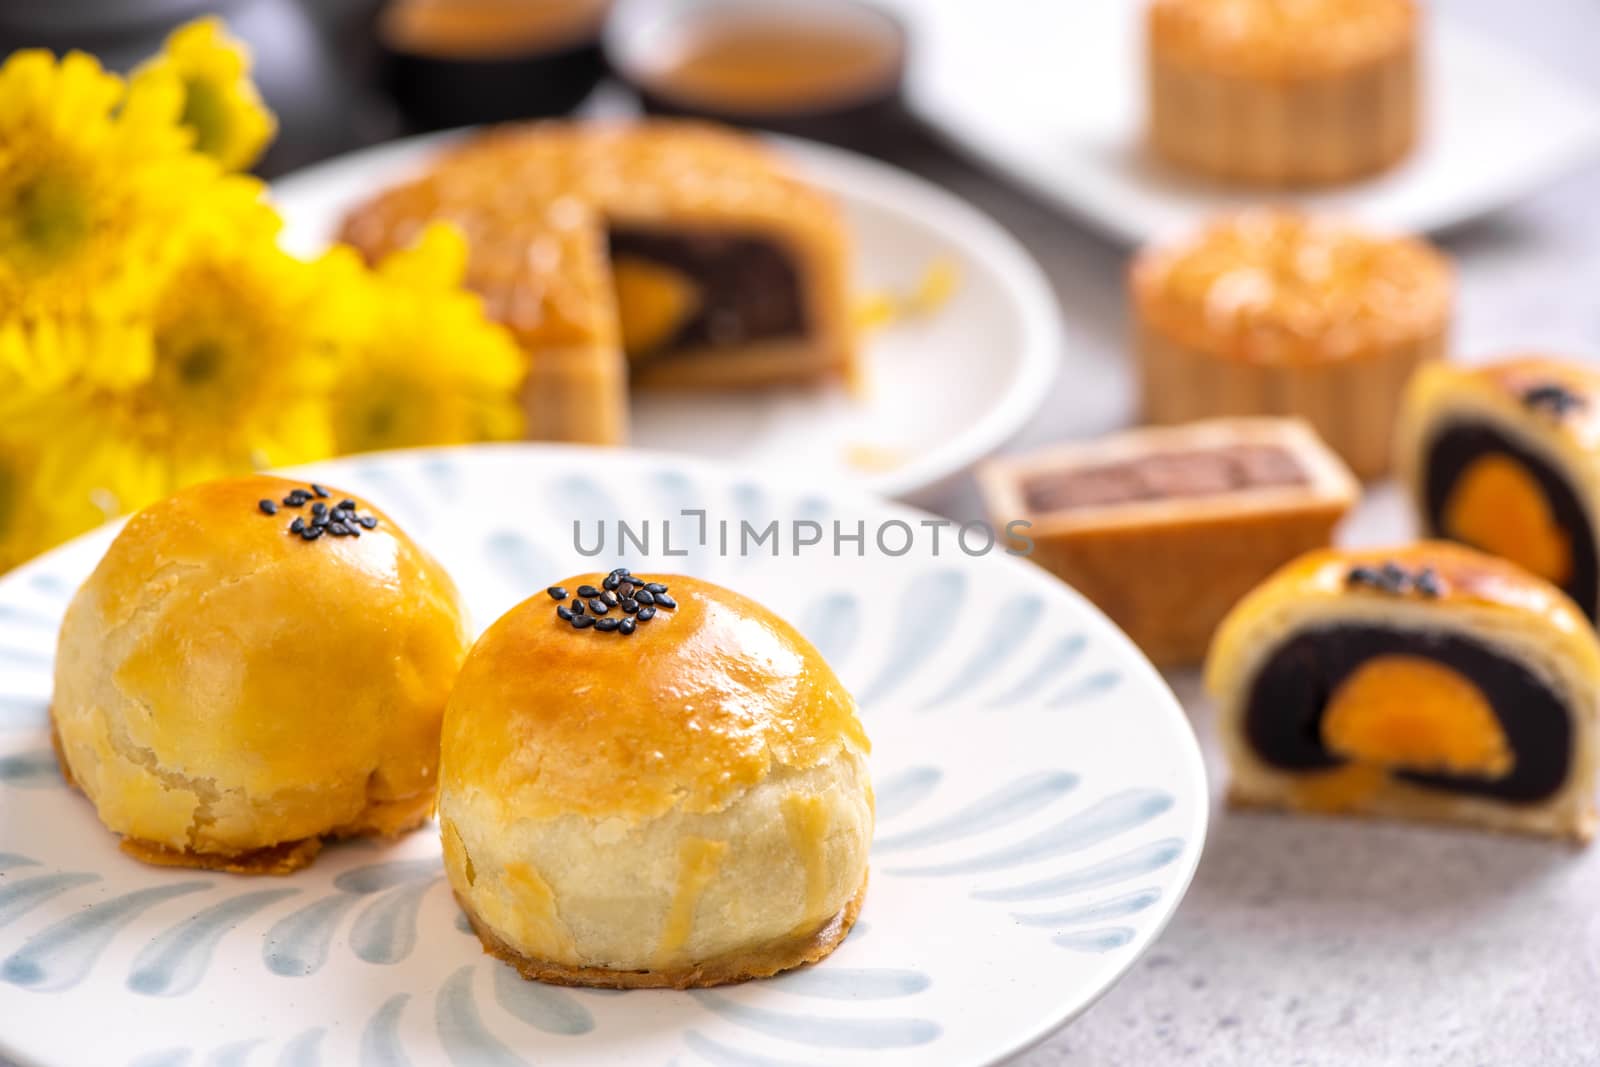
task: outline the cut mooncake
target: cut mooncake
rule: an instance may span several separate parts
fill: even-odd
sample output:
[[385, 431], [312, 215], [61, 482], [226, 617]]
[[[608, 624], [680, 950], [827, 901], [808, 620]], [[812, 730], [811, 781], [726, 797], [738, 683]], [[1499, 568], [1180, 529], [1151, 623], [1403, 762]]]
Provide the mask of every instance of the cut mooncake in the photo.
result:
[[1329, 541], [1333, 529], [1354, 502], [1360, 489], [1345, 465], [1300, 420], [1258, 417], [1206, 420], [1181, 426], [1142, 429], [993, 461], [979, 477], [996, 527], [1024, 519], [1035, 545], [1031, 558], [1093, 600], [1157, 663], [1177, 666], [1201, 661], [1218, 622], [1240, 597], [1282, 564]]
[[1596, 717], [1600, 702], [1600, 641], [1574, 604], [1557, 589], [1509, 562], [1446, 542], [1425, 542], [1392, 550], [1318, 551], [1289, 564], [1243, 600], [1222, 624], [1206, 665], [1206, 683], [1218, 706], [1218, 724], [1231, 772], [1229, 798], [1240, 805], [1430, 820], [1588, 840], [1595, 826]]
[[1441, 365], [1424, 368], [1411, 383], [1397, 433], [1398, 469], [1409, 489], [1421, 524], [1429, 536], [1455, 540], [1509, 559], [1562, 588], [1593, 622], [1600, 611], [1600, 549], [1597, 545], [1596, 509], [1600, 506], [1600, 373], [1573, 363], [1540, 357], [1522, 357], [1475, 369]]
[[701, 123], [662, 120], [616, 124], [549, 122], [496, 128], [448, 151], [417, 179], [373, 197], [346, 218], [340, 237], [372, 260], [413, 242], [428, 221], [447, 219], [464, 229], [470, 248], [467, 283], [484, 297], [488, 312], [512, 331], [531, 358], [525, 395], [528, 437], [607, 444], [625, 441], [629, 380], [642, 387], [742, 388], [855, 377], [856, 351], [848, 305], [849, 238], [839, 208], [827, 194], [796, 176], [778, 155], [753, 137]]

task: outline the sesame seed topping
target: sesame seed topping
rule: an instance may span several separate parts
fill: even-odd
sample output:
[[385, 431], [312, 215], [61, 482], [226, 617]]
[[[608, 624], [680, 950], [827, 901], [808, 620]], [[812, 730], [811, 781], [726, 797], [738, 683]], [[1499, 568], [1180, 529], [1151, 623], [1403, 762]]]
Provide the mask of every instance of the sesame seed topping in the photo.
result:
[[318, 498], [325, 498], [329, 496], [329, 492], [323, 487], [316, 483], [310, 483], [310, 489]]
[[1365, 587], [1391, 595], [1404, 595], [1410, 591], [1426, 598], [1436, 598], [1443, 595], [1444, 589], [1443, 584], [1436, 571], [1430, 567], [1424, 567], [1413, 574], [1392, 561], [1386, 561], [1381, 566], [1359, 565], [1348, 569], [1345, 578], [1346, 585], [1352, 587]]
[[357, 506], [356, 502], [352, 499], [347, 498], [339, 502], [338, 508], [350, 511], [356, 510]]
[[1558, 417], [1564, 416], [1568, 411], [1584, 408], [1585, 404], [1583, 397], [1560, 383], [1546, 383], [1531, 387], [1521, 394], [1526, 407], [1542, 409]]
[[293, 534], [301, 534], [305, 528], [305, 523], [303, 517], [296, 516], [289, 527], [289, 532]]
[[323, 535], [324, 528], [320, 526], [309, 526], [302, 530], [300, 535], [304, 541], [314, 541]]
[[258, 507], [261, 512], [266, 515], [271, 516], [276, 514], [278, 509], [277, 504], [273, 501], [269, 499], [262, 499], [258, 501]]
[[[616, 632], [626, 635], [633, 635], [640, 625], [654, 618], [658, 610], [671, 610], [677, 607], [676, 601], [667, 594], [668, 585], [634, 577], [623, 568], [609, 573], [602, 581], [602, 589], [589, 584], [577, 586], [575, 597], [568, 602], [556, 604], [556, 616], [579, 630], [591, 628], [604, 633]], [[549, 586], [545, 592], [555, 601], [566, 601], [569, 594], [564, 586]], [[610, 616], [613, 607], [621, 609], [622, 617]]]
[[[357, 502], [348, 498], [331, 510], [321, 499], [313, 500], [313, 496], [326, 499], [330, 494], [325, 487], [312, 483], [310, 488], [293, 487], [281, 500], [283, 507], [302, 508], [307, 502], [311, 503], [311, 519], [296, 515], [286, 529], [289, 534], [298, 536], [307, 541], [314, 541], [327, 532], [330, 536], [359, 538], [363, 530], [375, 530], [380, 520], [374, 515], [359, 515]], [[279, 505], [270, 499], [261, 499], [257, 504], [259, 511], [269, 516], [277, 514]]]
[[311, 513], [315, 516], [319, 516], [327, 514], [328, 510], [327, 505], [320, 501], [312, 502]]

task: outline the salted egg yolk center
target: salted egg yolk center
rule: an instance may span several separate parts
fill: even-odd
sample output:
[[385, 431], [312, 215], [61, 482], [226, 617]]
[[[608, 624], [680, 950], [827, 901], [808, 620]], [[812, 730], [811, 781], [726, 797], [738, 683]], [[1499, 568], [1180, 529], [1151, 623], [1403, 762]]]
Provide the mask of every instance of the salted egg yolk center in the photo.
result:
[[1505, 455], [1489, 454], [1469, 464], [1452, 489], [1442, 518], [1447, 535], [1508, 559], [1556, 585], [1566, 584], [1572, 574], [1571, 538], [1557, 523], [1548, 500], [1536, 478], [1521, 464]]
[[1323, 743], [1334, 754], [1366, 764], [1429, 773], [1467, 774], [1496, 779], [1511, 771], [1515, 758], [1492, 707], [1477, 686], [1460, 673], [1434, 660], [1412, 655], [1384, 655], [1366, 661], [1335, 689], [1323, 714], [1321, 728]]

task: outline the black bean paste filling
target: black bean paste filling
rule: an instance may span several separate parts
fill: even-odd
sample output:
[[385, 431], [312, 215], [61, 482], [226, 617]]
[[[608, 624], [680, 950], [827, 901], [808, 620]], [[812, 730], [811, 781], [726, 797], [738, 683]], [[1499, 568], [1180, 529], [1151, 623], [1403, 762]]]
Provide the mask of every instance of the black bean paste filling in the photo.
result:
[[1426, 657], [1459, 672], [1477, 687], [1491, 706], [1515, 760], [1509, 774], [1499, 778], [1394, 770], [1396, 778], [1434, 789], [1516, 802], [1538, 802], [1558, 792], [1568, 775], [1573, 737], [1571, 717], [1562, 701], [1535, 674], [1490, 647], [1469, 638], [1352, 624], [1310, 630], [1296, 635], [1270, 655], [1251, 687], [1245, 718], [1246, 738], [1263, 762], [1287, 771], [1318, 771], [1342, 766], [1346, 761], [1325, 748], [1321, 739], [1322, 718], [1333, 693], [1357, 668], [1374, 657], [1393, 654]]
[[1473, 462], [1493, 453], [1501, 453], [1522, 465], [1538, 482], [1555, 519], [1569, 537], [1573, 573], [1563, 589], [1592, 622], [1600, 617], [1600, 563], [1596, 557], [1596, 543], [1590, 519], [1570, 484], [1549, 462], [1493, 428], [1479, 424], [1459, 423], [1446, 428], [1428, 444], [1425, 456], [1426, 481], [1424, 488], [1427, 525], [1432, 536], [1446, 536], [1443, 518], [1453, 487]]
[[791, 257], [774, 242], [757, 237], [728, 233], [677, 233], [625, 228], [609, 232], [609, 246], [612, 259], [628, 256], [669, 268], [689, 278], [698, 288], [702, 301], [699, 311], [656, 349], [662, 356], [684, 348], [734, 346], [758, 341], [805, 337], [809, 330], [800, 279]]

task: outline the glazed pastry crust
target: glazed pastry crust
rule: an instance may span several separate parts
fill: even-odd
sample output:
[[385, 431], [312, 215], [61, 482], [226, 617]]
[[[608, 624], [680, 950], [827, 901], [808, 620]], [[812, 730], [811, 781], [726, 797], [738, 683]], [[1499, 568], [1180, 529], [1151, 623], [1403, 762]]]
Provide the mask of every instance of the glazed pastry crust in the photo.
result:
[[1404, 387], [1417, 368], [1445, 356], [1454, 291], [1453, 273], [1444, 257], [1420, 240], [1372, 234], [1345, 223], [1284, 210], [1259, 209], [1221, 218], [1189, 240], [1141, 251], [1130, 271], [1143, 416], [1149, 423], [1172, 424], [1221, 415], [1295, 415], [1306, 419], [1362, 478], [1376, 477], [1388, 471], [1394, 422]]
[[[1218, 623], [1237, 600], [1280, 565], [1306, 551], [1329, 544], [1333, 529], [1354, 503], [1360, 489], [1346, 467], [1300, 420], [1269, 418], [1208, 419], [1182, 426], [1144, 429], [989, 462], [979, 469], [979, 481], [991, 520], [998, 529], [1017, 518], [1032, 522], [1033, 560], [1095, 602], [1158, 664], [1173, 666], [1200, 662]], [[1272, 445], [1285, 449], [1305, 475], [1306, 484], [1261, 487], [1178, 499], [1140, 501], [1043, 513], [1030, 509], [1023, 488], [1035, 476], [1159, 453], [1185, 453], [1249, 445]]]
[[530, 957], [516, 950], [484, 923], [457, 892], [456, 899], [478, 936], [486, 953], [510, 965], [526, 979], [567, 986], [620, 989], [666, 988], [682, 990], [732, 984], [773, 975], [826, 958], [845, 940], [857, 920], [868, 887], [864, 877], [859, 889], [840, 910], [809, 935], [783, 940], [682, 968], [662, 970], [620, 970], [601, 967], [574, 966]]
[[[1427, 527], [1425, 458], [1436, 435], [1457, 423], [1487, 425], [1546, 461], [1568, 483], [1590, 517], [1600, 517], [1600, 373], [1575, 363], [1538, 355], [1523, 355], [1476, 368], [1440, 364], [1421, 369], [1409, 385], [1396, 430], [1397, 475], [1407, 490], [1420, 526]], [[1521, 398], [1531, 389], [1556, 384], [1584, 401], [1581, 406], [1558, 413], [1529, 407]]]
[[[1600, 755], [1595, 720], [1600, 713], [1600, 644], [1587, 620], [1563, 593], [1508, 562], [1447, 542], [1423, 542], [1395, 549], [1329, 550], [1310, 553], [1286, 566], [1246, 597], [1221, 625], [1206, 664], [1205, 686], [1217, 704], [1219, 729], [1231, 771], [1229, 798], [1243, 806], [1310, 809], [1299, 797], [1308, 774], [1283, 772], [1260, 759], [1245, 737], [1244, 718], [1253, 680], [1276, 649], [1304, 630], [1349, 623], [1464, 636], [1496, 648], [1531, 671], [1562, 699], [1573, 719], [1573, 758], [1567, 781], [1555, 795], [1537, 804], [1515, 804], [1433, 790], [1385, 776], [1373, 790], [1339, 807], [1340, 812], [1465, 823], [1493, 829], [1590, 839], [1595, 827], [1594, 790]], [[1348, 586], [1346, 576], [1354, 565], [1380, 566], [1390, 561], [1411, 572], [1431, 567], [1439, 577], [1442, 594], [1435, 599]]]
[[[295, 510], [261, 515], [258, 499], [278, 500], [300, 483], [257, 475], [193, 487], [132, 517], [69, 607], [59, 638], [51, 716], [63, 770], [94, 804], [102, 823], [125, 839], [125, 851], [149, 862], [237, 871], [282, 873], [310, 861], [323, 837], [400, 833], [427, 820], [437, 792], [438, 728], [450, 684], [467, 647], [467, 629], [454, 586], [441, 567], [377, 509], [359, 503], [380, 522], [359, 538], [325, 538], [309, 543], [286, 532]], [[351, 495], [333, 488], [330, 503]]]
[[618, 124], [547, 122], [497, 128], [448, 151], [420, 177], [363, 203], [346, 219], [340, 237], [371, 260], [412, 244], [429, 221], [447, 219], [464, 229], [471, 249], [466, 282], [484, 297], [489, 315], [509, 327], [532, 358], [525, 394], [532, 437], [617, 444], [626, 437], [627, 364], [623, 357], [606, 240], [608, 225], [672, 233], [732, 233], [763, 238], [784, 250], [797, 268], [808, 324], [805, 339], [762, 342], [736, 350], [686, 350], [641, 371], [639, 381], [650, 386], [743, 387], [835, 377], [853, 381], [859, 369], [848, 304], [849, 235], [837, 206], [829, 196], [793, 175], [780, 158], [756, 139], [699, 122], [657, 120]]
[[[814, 648], [783, 620], [747, 598], [693, 578], [650, 574], [645, 580], [666, 582], [678, 607], [660, 611], [632, 635], [575, 629], [556, 615], [556, 602], [541, 592], [505, 614], [474, 645], [452, 694], [443, 729], [440, 821], [446, 873], [488, 948], [537, 977], [605, 984], [691, 984], [738, 980], [765, 965], [778, 970], [825, 952], [845, 930], [827, 931], [864, 884], [873, 820], [866, 740], [852, 698]], [[570, 593], [603, 580], [591, 573], [560, 582]]]
[[1260, 0], [1154, 0], [1147, 18], [1148, 138], [1157, 154], [1186, 171], [1219, 180], [1276, 186], [1331, 184], [1381, 171], [1408, 155], [1417, 138], [1419, 121], [1418, 14], [1412, 0], [1303, 0], [1293, 5]]

